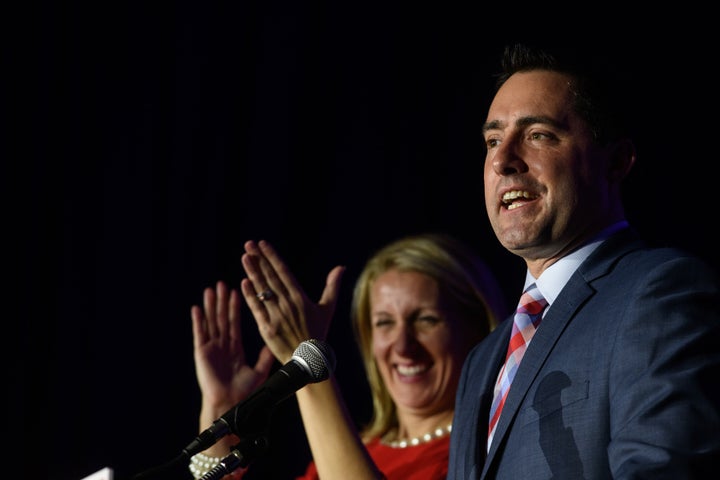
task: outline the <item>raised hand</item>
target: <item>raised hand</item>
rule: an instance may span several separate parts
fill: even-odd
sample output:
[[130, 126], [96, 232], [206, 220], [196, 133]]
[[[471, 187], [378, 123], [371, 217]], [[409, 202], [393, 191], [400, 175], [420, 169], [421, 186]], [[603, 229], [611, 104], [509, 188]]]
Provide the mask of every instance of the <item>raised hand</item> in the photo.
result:
[[244, 244], [245, 252], [242, 257], [242, 263], [247, 276], [241, 283], [242, 293], [254, 317], [261, 335], [267, 345], [279, 361], [284, 364], [290, 360], [295, 349], [302, 341], [312, 338], [325, 340], [336, 306], [341, 279], [345, 270], [345, 266], [336, 266], [328, 274], [325, 287], [317, 304], [310, 300], [285, 263], [275, 250], [268, 242], [262, 240], [258, 242], [248, 241]]
[[208, 287], [203, 292], [203, 308], [194, 304], [191, 309], [195, 366], [197, 379], [202, 393], [203, 403], [203, 410], [207, 415], [206, 420], [214, 420], [220, 415], [246, 397], [267, 378], [275, 358], [267, 347], [263, 347], [254, 366], [248, 366], [242, 341], [240, 309], [241, 299], [239, 292], [235, 289], [229, 290], [224, 282], [218, 281], [215, 289]]

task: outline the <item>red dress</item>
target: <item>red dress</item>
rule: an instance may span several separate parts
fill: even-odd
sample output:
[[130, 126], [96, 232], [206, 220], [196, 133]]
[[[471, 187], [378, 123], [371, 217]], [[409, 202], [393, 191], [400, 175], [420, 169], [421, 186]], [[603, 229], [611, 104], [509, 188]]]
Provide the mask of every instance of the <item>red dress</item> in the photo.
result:
[[[368, 443], [366, 447], [370, 455], [387, 480], [445, 480], [448, 471], [450, 435], [446, 435], [415, 446], [410, 446], [403, 448], [395, 448], [382, 444], [379, 439], [375, 439]], [[303, 476], [297, 478], [296, 480], [319, 480], [315, 464], [311, 462]]]

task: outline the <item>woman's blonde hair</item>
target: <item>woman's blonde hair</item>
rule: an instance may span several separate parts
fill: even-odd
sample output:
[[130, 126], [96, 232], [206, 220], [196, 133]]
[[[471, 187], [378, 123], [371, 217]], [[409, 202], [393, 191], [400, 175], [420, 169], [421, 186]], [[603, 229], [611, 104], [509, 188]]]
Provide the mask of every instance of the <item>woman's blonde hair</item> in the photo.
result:
[[505, 300], [496, 279], [484, 261], [474, 252], [458, 240], [445, 234], [427, 233], [401, 238], [379, 249], [367, 261], [355, 284], [351, 306], [351, 321], [369, 383], [373, 407], [371, 420], [362, 431], [364, 441], [383, 435], [398, 425], [396, 407], [382, 379], [372, 352], [372, 334], [370, 292], [374, 281], [382, 274], [389, 270], [410, 271], [427, 275], [437, 282], [442, 296], [475, 331], [478, 342], [486, 336], [506, 314]]

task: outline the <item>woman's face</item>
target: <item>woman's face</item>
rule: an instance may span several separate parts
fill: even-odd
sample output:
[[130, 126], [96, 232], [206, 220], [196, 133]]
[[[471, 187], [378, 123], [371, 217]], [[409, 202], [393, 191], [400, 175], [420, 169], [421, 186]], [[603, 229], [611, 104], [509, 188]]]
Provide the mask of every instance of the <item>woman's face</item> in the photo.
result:
[[370, 292], [372, 343], [373, 354], [384, 382], [399, 411], [407, 411], [417, 414], [429, 414], [453, 408], [456, 389], [464, 359], [475, 339], [467, 330], [463, 321], [451, 311], [441, 297], [437, 282], [431, 277], [421, 273], [390, 270], [376, 278]]

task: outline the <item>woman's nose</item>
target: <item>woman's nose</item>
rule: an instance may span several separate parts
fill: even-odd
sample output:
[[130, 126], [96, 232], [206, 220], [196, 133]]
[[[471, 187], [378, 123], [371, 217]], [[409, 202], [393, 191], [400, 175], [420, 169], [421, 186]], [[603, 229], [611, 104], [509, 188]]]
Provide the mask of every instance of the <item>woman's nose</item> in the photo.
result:
[[415, 332], [411, 325], [407, 325], [399, 328], [393, 341], [393, 347], [395, 351], [401, 354], [408, 354], [413, 352], [417, 347], [418, 343]]

